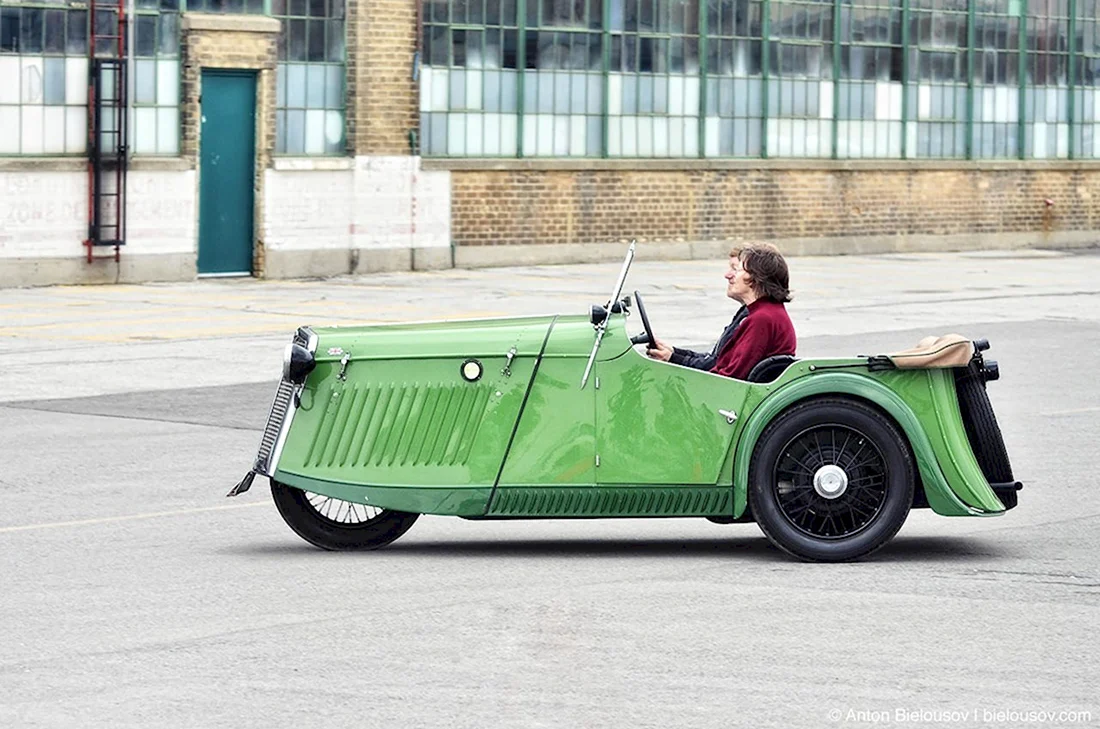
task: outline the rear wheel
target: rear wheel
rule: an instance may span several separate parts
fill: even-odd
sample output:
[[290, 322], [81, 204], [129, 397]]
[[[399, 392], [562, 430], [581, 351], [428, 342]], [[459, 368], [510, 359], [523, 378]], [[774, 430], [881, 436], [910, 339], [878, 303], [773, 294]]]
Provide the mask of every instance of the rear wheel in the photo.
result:
[[753, 456], [749, 494], [753, 513], [764, 534], [779, 548], [801, 559], [816, 561], [844, 561], [869, 555], [889, 541], [903, 525], [912, 503], [916, 477], [913, 461], [903, 434], [891, 420], [869, 406], [852, 400], [833, 398], [813, 400], [795, 406], [775, 418], [761, 435]]
[[373, 506], [345, 501], [291, 487], [272, 479], [271, 486], [273, 498], [282, 517], [295, 533], [313, 545], [328, 550], [375, 549], [386, 545], [403, 535], [418, 518], [419, 514], [388, 510]]

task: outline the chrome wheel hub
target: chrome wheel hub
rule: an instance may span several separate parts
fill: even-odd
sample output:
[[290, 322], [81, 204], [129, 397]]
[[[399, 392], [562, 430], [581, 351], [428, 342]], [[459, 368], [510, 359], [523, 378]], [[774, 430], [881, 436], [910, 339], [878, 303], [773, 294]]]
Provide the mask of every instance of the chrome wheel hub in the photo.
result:
[[831, 464], [820, 467], [815, 473], [813, 479], [813, 487], [817, 494], [826, 499], [836, 499], [843, 495], [848, 487], [848, 477], [844, 469], [836, 465]]

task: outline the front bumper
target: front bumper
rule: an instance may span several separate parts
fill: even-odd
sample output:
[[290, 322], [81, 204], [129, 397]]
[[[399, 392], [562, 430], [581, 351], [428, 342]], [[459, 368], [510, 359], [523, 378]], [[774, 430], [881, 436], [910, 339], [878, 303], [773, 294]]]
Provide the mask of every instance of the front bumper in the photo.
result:
[[[256, 458], [251, 469], [228, 493], [227, 497], [235, 496], [248, 491], [256, 474], [272, 477], [274, 474], [297, 408], [296, 402], [301, 386], [281, 378], [270, 410]], [[304, 345], [313, 355], [317, 345], [317, 336], [307, 327], [301, 327], [296, 333], [292, 343]]]

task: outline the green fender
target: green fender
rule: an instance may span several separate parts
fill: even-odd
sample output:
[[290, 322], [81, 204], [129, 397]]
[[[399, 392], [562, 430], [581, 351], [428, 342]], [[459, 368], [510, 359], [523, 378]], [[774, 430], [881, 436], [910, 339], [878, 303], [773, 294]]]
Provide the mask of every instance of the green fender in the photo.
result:
[[[769, 423], [783, 410], [801, 400], [818, 395], [848, 395], [873, 403], [892, 417], [905, 433], [912, 448], [929, 505], [938, 514], [949, 516], [989, 516], [1003, 514], [1004, 508], [982, 474], [965, 434], [949, 369], [880, 373], [883, 382], [863, 374], [836, 372], [821, 373], [793, 381], [765, 399], [752, 413], [742, 429], [735, 447], [733, 483], [734, 491], [734, 517], [740, 517], [746, 509], [751, 458], [759, 437]], [[917, 413], [887, 382], [893, 387], [905, 390], [910, 401], [927, 403]]]

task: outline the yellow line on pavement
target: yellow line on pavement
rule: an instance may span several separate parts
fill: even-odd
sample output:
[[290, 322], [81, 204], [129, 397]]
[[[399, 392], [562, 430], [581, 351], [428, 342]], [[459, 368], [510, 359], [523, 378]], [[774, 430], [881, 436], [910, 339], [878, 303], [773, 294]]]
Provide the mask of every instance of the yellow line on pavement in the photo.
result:
[[1092, 407], [1088, 407], [1062, 410], [1041, 413], [1046, 416], [1053, 416], [1070, 415], [1096, 412], [1100, 411], [1100, 406], [1096, 406]]
[[216, 511], [231, 510], [267, 506], [267, 501], [262, 502], [198, 508], [107, 517], [102, 518], [27, 525], [0, 528], [0, 534], [36, 530], [93, 525], [172, 516], [186, 515]]

